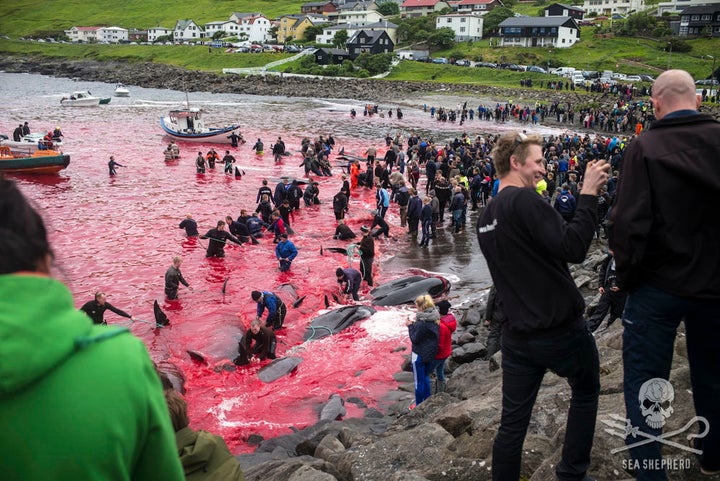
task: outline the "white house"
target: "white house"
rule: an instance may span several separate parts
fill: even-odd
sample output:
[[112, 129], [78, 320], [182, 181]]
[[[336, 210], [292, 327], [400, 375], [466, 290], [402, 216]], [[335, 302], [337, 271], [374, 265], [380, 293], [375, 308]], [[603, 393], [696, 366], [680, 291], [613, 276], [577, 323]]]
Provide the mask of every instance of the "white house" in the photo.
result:
[[205, 35], [203, 28], [199, 26], [192, 20], [178, 20], [173, 31], [173, 41], [176, 43], [181, 43], [187, 41], [198, 41], [203, 39]]
[[74, 26], [70, 29], [64, 31], [65, 35], [69, 38], [71, 42], [93, 42], [97, 41], [97, 32], [101, 27], [80, 27]]
[[376, 11], [372, 10], [345, 10], [337, 12], [336, 16], [330, 16], [327, 18], [335, 19], [338, 24], [344, 23], [357, 24], [370, 24], [378, 22], [384, 18], [383, 15]]
[[102, 27], [97, 30], [97, 41], [100, 42], [113, 43], [128, 42], [128, 30], [120, 27]]
[[613, 14], [618, 14], [625, 15], [629, 13], [641, 11], [645, 8], [645, 0], [585, 0], [582, 7], [585, 11], [586, 19], [592, 12], [599, 16], [599, 15], [610, 16]]
[[163, 27], [157, 26], [159, 27], [148, 28], [148, 42], [155, 42], [158, 38], [163, 37], [167, 37], [172, 39], [173, 35], [173, 30]]
[[239, 35], [240, 31], [240, 25], [235, 21], [228, 20], [222, 21], [209, 22], [204, 25], [205, 33], [206, 38], [212, 38], [218, 32], [224, 32], [224, 36], [235, 36]]
[[272, 22], [262, 14], [257, 12], [249, 13], [243, 13], [233, 12], [228, 20], [237, 22], [238, 28], [238, 35], [246, 34], [248, 40], [252, 42], [263, 43], [269, 41], [272, 36], [268, 33], [272, 27]]
[[500, 46], [541, 47], [568, 48], [580, 39], [580, 30], [574, 18], [567, 16], [552, 16], [548, 17], [510, 17], [499, 24], [501, 39]]
[[483, 29], [483, 19], [480, 15], [466, 14], [453, 14], [441, 15], [436, 18], [436, 29], [443, 28], [451, 28], [455, 33], [455, 41], [459, 42], [468, 41], [473, 41], [482, 39]]

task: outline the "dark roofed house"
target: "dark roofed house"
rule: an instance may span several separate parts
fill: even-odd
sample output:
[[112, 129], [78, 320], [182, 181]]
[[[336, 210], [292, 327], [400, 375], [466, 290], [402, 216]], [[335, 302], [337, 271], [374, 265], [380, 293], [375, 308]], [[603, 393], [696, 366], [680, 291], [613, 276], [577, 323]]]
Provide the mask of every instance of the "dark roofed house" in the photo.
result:
[[681, 15], [679, 33], [680, 36], [696, 36], [705, 35], [715, 37], [720, 37], [720, 4], [717, 3], [705, 6], [694, 6], [683, 9]]
[[568, 16], [573, 18], [578, 21], [582, 21], [585, 11], [584, 9], [580, 7], [567, 5], [558, 3], [555, 3], [550, 5], [544, 9], [544, 14], [546, 17], [551, 16]]
[[316, 50], [314, 54], [315, 58], [315, 64], [321, 65], [342, 64], [343, 61], [350, 59], [349, 51], [335, 48], [321, 48]]
[[499, 24], [501, 39], [500, 46], [541, 47], [548, 47], [563, 48], [570, 47], [580, 39], [580, 30], [576, 20], [571, 17], [554, 17], [510, 17]]
[[326, 14], [337, 12], [336, 5], [331, 1], [321, 1], [319, 2], [309, 2], [301, 5], [301, 13], [305, 14], [309, 14], [313, 13], [317, 14], [328, 15]]
[[361, 30], [349, 39], [346, 45], [350, 54], [350, 58], [353, 60], [363, 53], [374, 54], [389, 53], [394, 51], [394, 43], [391, 39], [386, 31], [380, 30], [373, 31]]

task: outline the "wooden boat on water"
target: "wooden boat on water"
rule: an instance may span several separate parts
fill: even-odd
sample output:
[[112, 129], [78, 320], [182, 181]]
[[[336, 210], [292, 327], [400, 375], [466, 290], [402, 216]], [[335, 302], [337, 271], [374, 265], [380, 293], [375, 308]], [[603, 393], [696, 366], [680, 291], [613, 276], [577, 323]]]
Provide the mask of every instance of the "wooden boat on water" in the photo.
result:
[[[229, 137], [241, 126], [237, 125], [232, 125], [224, 127], [205, 127], [201, 109], [189, 107], [189, 103], [186, 103], [186, 107], [172, 110], [167, 117], [161, 117], [160, 122], [161, 126], [167, 135], [173, 139], [192, 142], [201, 142], [212, 143], [231, 144], [233, 140]], [[236, 140], [242, 143], [242, 135], [236, 134]]]
[[0, 146], [0, 172], [11, 173], [55, 174], [69, 165], [70, 157], [68, 154], [64, 154], [51, 150], [38, 150], [31, 155], [21, 154], [14, 154], [10, 148], [6, 146]]

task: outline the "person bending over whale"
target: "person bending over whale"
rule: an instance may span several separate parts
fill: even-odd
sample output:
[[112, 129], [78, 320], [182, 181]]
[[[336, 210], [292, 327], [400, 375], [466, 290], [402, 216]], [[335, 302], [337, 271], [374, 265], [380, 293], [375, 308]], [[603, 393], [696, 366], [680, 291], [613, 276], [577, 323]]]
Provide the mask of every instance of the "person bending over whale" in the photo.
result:
[[84, 304], [80, 309], [88, 315], [92, 320], [94, 324], [107, 325], [104, 319], [104, 311], [109, 310], [120, 316], [130, 319], [135, 322], [135, 318], [131, 315], [120, 309], [116, 308], [106, 301], [106, 294], [101, 291], [97, 291], [93, 300]]
[[226, 223], [221, 220], [217, 222], [217, 227], [208, 231], [205, 235], [200, 236], [201, 239], [210, 239], [206, 253], [206, 257], [216, 257], [221, 258], [225, 256], [224, 247], [228, 240], [240, 245], [243, 244], [238, 239], [224, 230]]
[[238, 346], [239, 354], [233, 361], [235, 365], [245, 365], [249, 363], [249, 357], [255, 355], [261, 360], [277, 358], [275, 353], [277, 341], [276, 336], [273, 330], [267, 327], [261, 325], [260, 319], [256, 319], [251, 322], [250, 328]]
[[268, 313], [265, 324], [266, 327], [270, 327], [274, 330], [280, 329], [283, 325], [287, 309], [282, 300], [274, 293], [267, 291], [252, 291], [251, 297], [257, 304], [257, 312], [256, 319], [259, 320], [267, 307]]
[[350, 267], [345, 269], [338, 267], [336, 270], [337, 283], [340, 284], [343, 294], [351, 294], [354, 301], [359, 301], [358, 290], [359, 290], [362, 278], [360, 271]]

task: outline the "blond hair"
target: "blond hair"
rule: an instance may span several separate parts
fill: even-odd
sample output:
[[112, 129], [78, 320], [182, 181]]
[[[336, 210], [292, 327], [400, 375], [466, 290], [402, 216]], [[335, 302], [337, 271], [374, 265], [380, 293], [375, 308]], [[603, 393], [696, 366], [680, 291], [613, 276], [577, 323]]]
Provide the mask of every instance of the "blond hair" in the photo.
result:
[[415, 303], [418, 310], [422, 311], [426, 310], [430, 308], [434, 308], [435, 306], [434, 302], [432, 298], [429, 294], [419, 295], [415, 300]]

